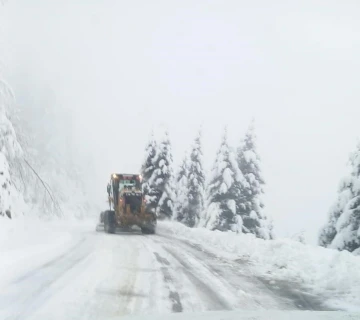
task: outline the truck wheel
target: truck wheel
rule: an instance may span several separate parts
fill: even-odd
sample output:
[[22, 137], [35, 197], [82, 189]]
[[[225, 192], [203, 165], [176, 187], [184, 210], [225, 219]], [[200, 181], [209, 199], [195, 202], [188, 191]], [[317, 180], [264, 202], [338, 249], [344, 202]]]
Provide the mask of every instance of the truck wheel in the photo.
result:
[[104, 214], [104, 229], [106, 233], [115, 233], [116, 226], [115, 223], [115, 212], [113, 211], [105, 211]]
[[104, 213], [103, 219], [104, 217], [104, 231], [107, 233], [109, 233], [109, 228], [108, 217], [108, 213], [106, 210]]

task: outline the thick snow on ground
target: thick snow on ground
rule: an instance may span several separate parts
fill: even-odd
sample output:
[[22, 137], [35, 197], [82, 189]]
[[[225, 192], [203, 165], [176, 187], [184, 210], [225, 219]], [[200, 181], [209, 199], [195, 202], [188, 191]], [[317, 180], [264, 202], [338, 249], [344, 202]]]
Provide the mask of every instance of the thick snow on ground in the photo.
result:
[[360, 318], [360, 314], [353, 313], [353, 314], [341, 312], [314, 312], [294, 311], [290, 312], [276, 311], [253, 311], [249, 312], [245, 311], [217, 311], [213, 312], [209, 312], [189, 314], [179, 314], [167, 315], [151, 316], [147, 315], [141, 316], [126, 316], [121, 319], [124, 320], [185, 320], [189, 319], [196, 320], [305, 320], [357, 320]]
[[335, 308], [353, 311], [360, 311], [360, 256], [355, 256], [346, 251], [340, 251], [307, 245], [288, 239], [280, 239], [272, 241], [266, 241], [258, 239], [251, 235], [238, 234], [231, 232], [225, 233], [217, 231], [212, 231], [202, 228], [190, 229], [179, 223], [169, 222], [159, 222], [158, 233], [190, 241], [212, 252], [217, 256], [232, 260], [239, 260], [246, 261], [251, 264], [251, 271], [255, 274], [266, 278], [272, 281], [290, 281], [299, 284], [313, 293], [326, 299], [326, 304]]
[[0, 221], [0, 286], [10, 282], [20, 274], [35, 268], [51, 260], [69, 250], [74, 243], [81, 238], [82, 231], [89, 230], [89, 226], [94, 222], [64, 221], [44, 221], [28, 218], [11, 220], [3, 217]]
[[[1, 219], [0, 231], [0, 319], [13, 320], [61, 320], [118, 319], [131, 314], [137, 319], [171, 319], [170, 313], [181, 313], [178, 319], [299, 319], [359, 319], [359, 315], [339, 313], [293, 313], [294, 310], [332, 310], [323, 305], [323, 297], [309, 294], [299, 285], [287, 279], [293, 277], [301, 267], [290, 264], [291, 255], [300, 254], [296, 261], [313, 259], [299, 249], [300, 244], [275, 241], [270, 244], [248, 237], [225, 234], [199, 229], [189, 229], [179, 224], [159, 222], [158, 235], [143, 235], [140, 231], [111, 233], [95, 232], [96, 221], [60, 221], [44, 222], [32, 220], [11, 220]], [[356, 296], [349, 300], [349, 292], [356, 293], [353, 289], [356, 285], [356, 278], [352, 287], [349, 282], [342, 293], [337, 282], [334, 291], [339, 296], [331, 295], [340, 301], [354, 304]], [[282, 265], [275, 267], [270, 255], [277, 255]], [[303, 267], [315, 268], [310, 261], [301, 261]], [[274, 313], [266, 310], [287, 310], [283, 313]], [[333, 261], [333, 270], [338, 271], [337, 263]], [[268, 276], [268, 281], [257, 274]], [[320, 288], [322, 292], [333, 291]], [[267, 249], [267, 257], [262, 257]], [[357, 268], [357, 264], [353, 262], [353, 268]], [[292, 270], [285, 272], [286, 267]], [[278, 279], [284, 279], [283, 284]]]

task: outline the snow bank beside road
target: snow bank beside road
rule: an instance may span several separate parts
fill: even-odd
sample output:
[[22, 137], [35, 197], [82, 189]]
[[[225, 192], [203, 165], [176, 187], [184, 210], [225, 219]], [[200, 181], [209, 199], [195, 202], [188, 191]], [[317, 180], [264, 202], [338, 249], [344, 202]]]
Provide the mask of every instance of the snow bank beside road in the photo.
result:
[[[75, 244], [81, 240], [81, 231], [85, 230], [89, 230], [89, 223], [85, 222], [63, 221], [57, 220], [47, 222], [35, 219], [16, 219], [10, 220], [6, 218], [2, 218], [0, 222], [0, 285], [12, 281], [26, 272], [30, 272], [37, 267], [54, 259], [69, 250]], [[92, 220], [91, 225], [95, 224]]]
[[298, 283], [326, 299], [328, 304], [334, 307], [354, 311], [360, 311], [360, 257], [345, 251], [341, 252], [325, 248], [307, 245], [288, 239], [281, 239], [270, 241], [258, 239], [251, 235], [238, 234], [230, 232], [226, 233], [199, 228], [192, 229], [175, 222], [159, 222], [158, 229], [158, 234], [169, 235], [201, 245], [204, 249], [214, 252], [219, 256], [227, 259], [247, 261], [251, 266], [251, 272], [275, 281], [284, 280]]

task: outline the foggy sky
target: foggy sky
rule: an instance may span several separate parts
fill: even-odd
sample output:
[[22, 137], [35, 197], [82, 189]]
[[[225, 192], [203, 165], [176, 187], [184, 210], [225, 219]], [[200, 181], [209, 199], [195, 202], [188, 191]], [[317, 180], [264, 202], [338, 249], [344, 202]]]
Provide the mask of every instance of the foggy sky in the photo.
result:
[[26, 83], [37, 88], [37, 92], [51, 89], [55, 94], [57, 104], [72, 116], [73, 148], [80, 146], [88, 151], [95, 160], [94, 190], [105, 197], [105, 186], [110, 173], [114, 171], [137, 172], [143, 158], [144, 148], [152, 128], [159, 133], [168, 127], [172, 141], [175, 163], [179, 163], [202, 124], [205, 164], [207, 169], [211, 168], [224, 125], [228, 125], [229, 138], [235, 148], [253, 117], [255, 121], [264, 176], [267, 183], [265, 200], [266, 212], [274, 218], [276, 235], [288, 236], [304, 229], [308, 230], [309, 241], [314, 241], [321, 225], [325, 223], [328, 210], [335, 199], [338, 182], [345, 172], [346, 159], [357, 143], [360, 94], [359, 85], [360, 63], [360, 4], [356, 1], [233, 1], [150, 1], [12, 0], [0, 9], [3, 28], [3, 54], [7, 69], [7, 78], [22, 104], [19, 108], [26, 108], [26, 101], [21, 100], [21, 89]]

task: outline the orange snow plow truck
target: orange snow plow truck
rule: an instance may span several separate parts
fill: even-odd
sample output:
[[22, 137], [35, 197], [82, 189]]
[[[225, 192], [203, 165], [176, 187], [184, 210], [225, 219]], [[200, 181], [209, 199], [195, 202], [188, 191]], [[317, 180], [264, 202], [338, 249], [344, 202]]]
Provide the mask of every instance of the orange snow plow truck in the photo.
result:
[[103, 228], [106, 233], [115, 233], [117, 229], [128, 230], [133, 226], [137, 226], [141, 228], [142, 233], [147, 234], [153, 234], [155, 233], [157, 221], [155, 213], [149, 212], [146, 208], [145, 199], [142, 190], [142, 177], [138, 174], [112, 174], [107, 189], [109, 206], [109, 210], [101, 212], [100, 217], [100, 222], [97, 226], [97, 231]]

